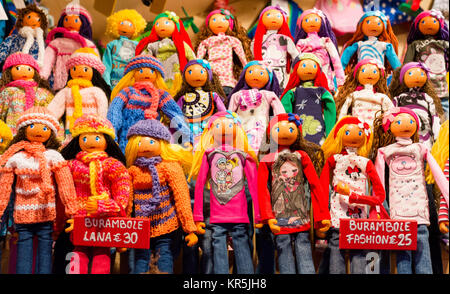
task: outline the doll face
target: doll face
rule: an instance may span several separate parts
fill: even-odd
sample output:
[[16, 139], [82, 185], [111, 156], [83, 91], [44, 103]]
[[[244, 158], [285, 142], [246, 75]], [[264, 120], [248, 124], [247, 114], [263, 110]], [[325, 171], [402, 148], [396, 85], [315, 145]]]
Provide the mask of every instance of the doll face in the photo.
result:
[[32, 66], [24, 65], [18, 65], [11, 68], [11, 75], [13, 80], [32, 80], [34, 76], [35, 72], [34, 68], [30, 67]]
[[382, 20], [379, 17], [375, 16], [369, 16], [364, 19], [361, 28], [364, 35], [369, 37], [372, 36], [378, 36], [383, 32], [384, 24]]
[[438, 20], [435, 18], [431, 16], [426, 16], [420, 20], [418, 27], [420, 31], [422, 34], [427, 35], [436, 35], [438, 32], [440, 28], [440, 24]]
[[409, 88], [419, 87], [423, 87], [425, 84], [427, 80], [427, 76], [424, 70], [420, 68], [410, 68], [405, 74], [403, 78], [404, 84]]
[[91, 67], [84, 65], [77, 65], [71, 68], [70, 69], [70, 74], [73, 79], [79, 79], [92, 80], [93, 74], [93, 70]]
[[271, 135], [273, 139], [278, 145], [283, 146], [289, 146], [295, 143], [296, 140], [299, 132], [297, 126], [292, 122], [284, 121], [280, 121], [275, 124], [270, 131]]
[[236, 132], [236, 127], [235, 123], [232, 119], [224, 117], [220, 117], [215, 120], [211, 128], [212, 135], [216, 144], [225, 144], [232, 145], [233, 141], [234, 136], [235, 138]]
[[80, 28], [81, 28], [82, 22], [79, 16], [77, 15], [66, 15], [64, 18], [63, 26], [70, 31], [79, 32]]
[[320, 30], [322, 21], [320, 16], [314, 13], [313, 13], [304, 17], [302, 21], [302, 28], [306, 33], [317, 32]]
[[275, 9], [272, 9], [265, 12], [262, 17], [262, 22], [264, 26], [265, 26], [267, 30], [279, 30], [281, 27], [283, 23], [283, 16], [281, 12]]
[[369, 84], [374, 85], [379, 81], [380, 77], [380, 71], [377, 66], [376, 66], [372, 64], [364, 64], [366, 65], [362, 65], [360, 69], [359, 68], [358, 80], [361, 85], [365, 85]]
[[91, 152], [105, 151], [107, 147], [107, 143], [105, 138], [103, 134], [101, 133], [96, 133], [92, 132], [90, 133], [85, 133], [79, 136], [79, 144], [82, 151]]
[[218, 35], [220, 33], [225, 33], [228, 29], [230, 25], [229, 22], [224, 15], [220, 14], [215, 14], [210, 17], [209, 22], [208, 24], [211, 31], [216, 35]]
[[135, 69], [134, 76], [135, 82], [150, 82], [154, 83], [156, 80], [156, 73], [153, 69], [149, 68], [140, 68], [136, 70]]
[[161, 153], [161, 145], [158, 139], [156, 139], [152, 137], [142, 137], [139, 142], [138, 145], [138, 149], [137, 156], [140, 157], [150, 157], [159, 156]]
[[350, 124], [345, 127], [345, 131], [343, 136], [342, 139], [342, 145], [346, 147], [351, 147], [358, 148], [362, 146], [365, 142], [365, 135], [364, 130], [359, 127], [358, 126], [353, 124]]
[[390, 129], [392, 133], [395, 137], [400, 137], [409, 138], [413, 136], [416, 131], [417, 127], [417, 125], [415, 119], [410, 114], [404, 113], [400, 113], [402, 114], [397, 115], [394, 120], [390, 125]]
[[286, 182], [292, 181], [294, 177], [296, 177], [299, 171], [299, 169], [294, 163], [290, 161], [286, 161], [280, 168], [280, 174], [282, 178], [283, 181]]
[[171, 37], [175, 29], [175, 23], [171, 20], [166, 17], [161, 17], [156, 21], [155, 26], [155, 31], [157, 35], [161, 38]]
[[32, 28], [35, 29], [41, 26], [41, 22], [40, 17], [36, 12], [31, 12], [27, 14], [26, 14], [23, 19], [23, 26], [27, 26]]
[[204, 68], [199, 64], [193, 64], [188, 67], [185, 72], [185, 79], [187, 83], [191, 86], [195, 88], [203, 87], [206, 83], [208, 79], [208, 73], [206, 69]]
[[122, 20], [118, 25], [118, 32], [120, 36], [124, 36], [128, 38], [131, 38], [135, 32], [135, 28], [134, 24], [130, 21], [126, 20]]
[[260, 89], [264, 87], [269, 81], [269, 75], [266, 69], [259, 65], [253, 65], [249, 67], [248, 67], [245, 73], [245, 80], [249, 87], [254, 88]]
[[297, 74], [299, 77], [301, 81], [307, 81], [314, 80], [317, 74], [318, 68], [319, 68], [318, 64], [314, 61], [309, 59], [306, 59], [301, 61], [297, 69]]
[[36, 142], [43, 143], [47, 141], [50, 137], [52, 132], [50, 128], [47, 125], [39, 123], [34, 123], [27, 126], [25, 131], [26, 139], [31, 142]]

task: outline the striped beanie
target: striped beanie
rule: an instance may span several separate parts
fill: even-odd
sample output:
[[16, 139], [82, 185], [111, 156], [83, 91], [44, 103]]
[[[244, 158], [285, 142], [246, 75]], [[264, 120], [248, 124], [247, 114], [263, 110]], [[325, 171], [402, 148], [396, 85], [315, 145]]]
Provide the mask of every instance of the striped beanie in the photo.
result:
[[85, 65], [94, 68], [95, 68], [102, 76], [106, 68], [99, 56], [95, 51], [93, 48], [85, 47], [83, 48], [77, 49], [71, 56], [67, 62], [66, 65], [66, 69], [68, 70], [72, 67], [78, 65]]
[[73, 127], [71, 131], [72, 137], [76, 137], [81, 134], [86, 133], [102, 133], [108, 135], [113, 139], [115, 139], [115, 130], [110, 121], [97, 115], [87, 114], [82, 115], [82, 116], [75, 120]]
[[76, 3], [69, 3], [63, 10], [61, 16], [61, 18], [65, 16], [66, 15], [82, 15], [86, 17], [90, 24], [92, 24], [92, 18], [87, 9], [80, 5]]
[[52, 112], [45, 107], [39, 106], [34, 106], [25, 111], [19, 118], [17, 121], [17, 129], [27, 126], [34, 123], [38, 123], [43, 124], [47, 126], [56, 134], [60, 128], [58, 121]]
[[152, 55], [148, 54], [142, 54], [144, 55], [139, 55], [130, 60], [130, 61], [125, 68], [125, 70], [124, 75], [125, 75], [131, 71], [139, 68], [143, 68], [147, 67], [159, 71], [162, 77], [165, 78], [164, 70], [162, 64], [155, 58]]
[[164, 140], [170, 142], [171, 138], [171, 134], [167, 127], [157, 120], [149, 119], [141, 120], [129, 128], [127, 135], [127, 139], [128, 139], [135, 135], [152, 137], [158, 139]]
[[4, 71], [8, 68], [18, 65], [26, 65], [30, 66], [35, 69], [38, 73], [40, 72], [40, 68], [36, 60], [30, 55], [25, 53], [17, 52], [7, 57], [4, 63], [3, 70]]

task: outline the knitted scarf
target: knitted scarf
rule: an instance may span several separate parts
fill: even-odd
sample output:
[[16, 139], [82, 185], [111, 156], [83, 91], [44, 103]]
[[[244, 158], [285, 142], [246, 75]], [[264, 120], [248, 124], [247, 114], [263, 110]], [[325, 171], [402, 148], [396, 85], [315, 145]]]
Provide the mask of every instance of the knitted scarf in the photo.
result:
[[102, 166], [102, 160], [108, 157], [107, 153], [103, 151], [99, 151], [91, 152], [82, 151], [77, 154], [77, 159], [84, 163], [89, 165], [89, 174], [91, 194], [91, 199], [93, 198], [97, 200], [102, 200], [109, 199], [109, 195], [105, 192], [98, 194], [97, 188], [99, 183], [98, 179], [99, 175], [103, 173]]
[[162, 199], [160, 195], [162, 189], [160, 184], [159, 177], [157, 172], [156, 165], [162, 161], [162, 158], [159, 156], [149, 158], [147, 157], [137, 157], [134, 164], [140, 167], [147, 168], [150, 172], [152, 179], [152, 198], [148, 200], [148, 204], [139, 206], [144, 213], [152, 214], [156, 208], [160, 203]]
[[29, 54], [29, 52], [34, 43], [35, 39], [36, 40], [38, 47], [38, 56], [37, 60], [36, 60], [40, 67], [44, 66], [43, 65], [45, 48], [44, 34], [43, 29], [39, 27], [35, 29], [32, 28], [27, 26], [23, 26], [18, 32], [18, 34], [25, 38], [26, 40], [21, 52]]
[[15, 87], [23, 89], [25, 92], [25, 106], [24, 111], [25, 111], [34, 106], [35, 101], [36, 97], [36, 93], [34, 88], [38, 85], [36, 81], [32, 80], [29, 81], [25, 80], [14, 80], [16, 81], [12, 81], [5, 86], [6, 87]]
[[72, 117], [68, 119], [70, 123], [70, 127], [71, 129], [75, 120], [83, 115], [82, 106], [82, 97], [80, 93], [80, 88], [94, 87], [91, 81], [90, 80], [82, 79], [72, 79], [67, 82], [67, 87], [71, 88], [71, 92], [74, 103], [74, 111]]
[[159, 105], [160, 97], [161, 96], [158, 90], [154, 85], [153, 83], [149, 82], [135, 82], [133, 86], [133, 87], [139, 91], [143, 89], [147, 91], [148, 94], [149, 92], [150, 98], [149, 96], [150, 107], [145, 110], [144, 113], [145, 119], [155, 119], [159, 116], [157, 110]]

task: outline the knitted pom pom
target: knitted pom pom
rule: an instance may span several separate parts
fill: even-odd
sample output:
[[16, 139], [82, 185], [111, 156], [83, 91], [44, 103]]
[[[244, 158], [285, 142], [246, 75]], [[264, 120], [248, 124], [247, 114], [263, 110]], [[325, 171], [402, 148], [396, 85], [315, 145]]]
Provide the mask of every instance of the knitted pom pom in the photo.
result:
[[130, 128], [127, 134], [127, 139], [135, 135], [146, 136], [164, 140], [169, 142], [171, 138], [171, 135], [167, 127], [166, 128], [163, 124], [156, 120], [146, 119], [148, 120], [141, 120], [132, 126]]
[[86, 133], [103, 133], [109, 135], [113, 139], [115, 139], [115, 131], [110, 121], [105, 118], [95, 115], [89, 114], [85, 114], [76, 120], [72, 129], [72, 137], [76, 137], [81, 134]]

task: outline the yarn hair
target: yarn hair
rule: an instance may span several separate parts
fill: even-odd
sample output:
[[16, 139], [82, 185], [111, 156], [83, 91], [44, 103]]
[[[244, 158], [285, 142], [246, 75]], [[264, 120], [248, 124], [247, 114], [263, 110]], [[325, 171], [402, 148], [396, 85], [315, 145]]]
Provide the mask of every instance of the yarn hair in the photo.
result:
[[46, 14], [36, 5], [35, 4], [32, 4], [28, 5], [24, 8], [17, 11], [16, 23], [15, 26], [17, 30], [20, 30], [24, 25], [23, 21], [26, 15], [32, 12], [33, 12], [39, 15], [40, 21], [40, 26], [43, 31], [44, 35], [44, 39], [47, 32], [48, 23]]
[[[136, 69], [131, 71], [121, 78], [117, 85], [114, 87], [111, 93], [111, 102], [119, 93], [119, 92], [125, 88], [133, 86], [135, 82], [134, 75]], [[161, 75], [158, 71], [155, 71], [156, 73], [155, 87], [166, 91], [170, 94], [172, 95], [164, 81], [164, 80]]]
[[[0, 90], [3, 90], [6, 86], [9, 83], [14, 81], [12, 77], [12, 67], [10, 67], [3, 71], [0, 80]], [[54, 95], [54, 91], [50, 86], [47, 80], [43, 79], [37, 71], [35, 71], [33, 76], [33, 80], [37, 83], [38, 88], [43, 88], [47, 90]]]
[[110, 37], [114, 39], [119, 39], [120, 35], [118, 31], [118, 26], [121, 21], [129, 21], [133, 24], [135, 28], [135, 32], [131, 37], [131, 39], [134, 39], [141, 35], [146, 27], [147, 23], [143, 16], [133, 9], [124, 9], [114, 13], [107, 18], [106, 22], [106, 29], [105, 34]]
[[[437, 140], [434, 143], [431, 150], [431, 154], [439, 165], [442, 171], [444, 170], [445, 164], [449, 157], [449, 120], [446, 120], [441, 126]], [[428, 184], [434, 184], [435, 182], [434, 178], [431, 172], [429, 165], [427, 165], [425, 175], [426, 173], [426, 180]]]
[[[47, 148], [45, 149], [52, 149], [57, 150], [61, 147], [61, 143], [57, 137], [57, 135], [52, 131], [50, 136], [48, 140], [42, 144]], [[16, 134], [8, 145], [5, 150], [6, 150], [11, 146], [19, 142], [24, 141], [29, 141], [26, 137], [26, 130], [27, 126], [24, 126], [19, 129]]]

